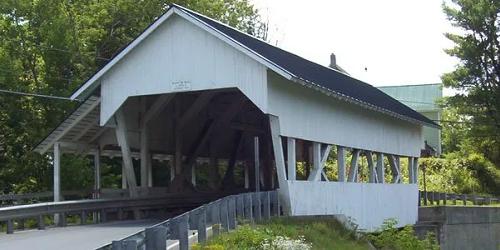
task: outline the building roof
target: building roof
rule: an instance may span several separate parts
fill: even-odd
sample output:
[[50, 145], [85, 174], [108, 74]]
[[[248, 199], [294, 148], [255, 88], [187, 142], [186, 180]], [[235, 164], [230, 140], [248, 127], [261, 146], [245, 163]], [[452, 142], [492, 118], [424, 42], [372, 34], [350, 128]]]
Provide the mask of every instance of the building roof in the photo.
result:
[[382, 91], [415, 110], [419, 112], [434, 111], [440, 111], [441, 109], [437, 103], [443, 96], [442, 89], [442, 84], [439, 83], [435, 84], [425, 84], [405, 85], [389, 86], [385, 86], [377, 87]]
[[440, 127], [436, 123], [369, 84], [365, 83], [337, 70], [317, 64], [301, 57], [271, 45], [259, 39], [212, 19], [178, 5], [172, 4], [168, 11], [118, 54], [74, 93], [71, 98], [75, 99], [90, 94], [90, 90], [94, 89], [100, 77], [139, 43], [152, 32], [174, 12], [195, 22], [219, 36], [229, 40], [233, 46], [238, 46], [248, 54], [262, 62], [272, 70], [286, 76], [290, 80], [297, 82], [307, 87], [313, 88], [333, 97], [402, 119], [411, 122], [436, 127]]

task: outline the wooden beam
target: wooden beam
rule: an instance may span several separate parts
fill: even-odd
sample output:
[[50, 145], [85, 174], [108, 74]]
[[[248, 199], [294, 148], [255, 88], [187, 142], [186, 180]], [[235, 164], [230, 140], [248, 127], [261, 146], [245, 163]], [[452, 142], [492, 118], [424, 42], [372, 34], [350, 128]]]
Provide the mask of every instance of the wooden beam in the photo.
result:
[[313, 163], [314, 167], [309, 176], [308, 180], [311, 181], [321, 181], [321, 173], [322, 173], [327, 160], [331, 149], [331, 145], [327, 145], [322, 151], [321, 148], [321, 143], [314, 142], [313, 145]]
[[296, 180], [296, 140], [295, 138], [287, 137], [287, 151], [288, 171], [288, 180]]
[[[99, 105], [101, 100], [99, 96], [93, 103], [91, 103], [87, 110], [83, 111], [80, 115], [76, 117], [76, 119], [72, 121], [70, 125], [63, 129], [53, 140], [55, 142], [59, 141], [64, 135], [68, 132], [86, 116], [95, 109]], [[45, 153], [50, 147], [51, 145], [49, 142], [41, 151], [41, 153]]]
[[285, 163], [282, 144], [282, 141], [280, 133], [280, 128], [279, 119], [277, 116], [269, 115], [270, 127], [271, 137], [273, 146], [276, 168], [279, 185], [279, 191], [283, 200], [283, 205], [285, 213], [290, 213], [291, 209], [290, 204], [290, 195], [287, 181], [286, 176]]
[[77, 141], [82, 137], [95, 125], [97, 125], [98, 128], [99, 126], [99, 119], [100, 119], [99, 115], [93, 120], [84, 128], [75, 136], [73, 137], [72, 141]]
[[128, 185], [130, 197], [138, 197], [136, 179], [132, 161], [131, 152], [128, 141], [127, 134], [127, 127], [125, 118], [122, 109], [119, 109], [115, 114], [116, 127], [115, 130], [117, 140], [120, 147], [121, 148], [123, 164], [123, 169], [125, 173], [126, 179]]
[[254, 138], [254, 165], [255, 175], [254, 173], [255, 179], [255, 192], [260, 192], [260, 181], [261, 177], [260, 172], [260, 168], [259, 145], [259, 139], [256, 135]]
[[98, 199], [99, 197], [100, 199], [101, 180], [101, 152], [99, 147], [98, 147], [94, 155], [94, 190], [95, 188], [94, 198]]
[[146, 98], [142, 96], [141, 101], [142, 117], [142, 121], [140, 125], [140, 169], [141, 187], [151, 187], [152, 183], [150, 182], [151, 160], [151, 156], [149, 148], [149, 129], [148, 122], [145, 122], [146, 112], [147, 114], [146, 107]]
[[377, 153], [377, 164], [376, 162], [377, 177], [378, 183], [385, 183], [385, 173], [384, 158], [384, 154], [382, 153]]
[[337, 156], [338, 174], [338, 181], [340, 182], [344, 182], [347, 180], [346, 175], [345, 155], [345, 148], [341, 146], [337, 146]]
[[187, 111], [180, 118], [178, 124], [178, 125], [182, 130], [186, 125], [186, 124], [192, 120], [211, 100], [215, 95], [216, 93], [212, 91], [208, 91], [210, 92], [202, 92], [197, 98], [191, 105]]
[[401, 177], [400, 171], [399, 168], [399, 157], [397, 156], [392, 155], [388, 155], [390, 167], [391, 167], [392, 179], [392, 183], [400, 183]]
[[371, 151], [365, 151], [365, 154], [367, 159], [369, 171], [369, 183], [378, 183], [378, 178], [377, 173], [374, 162], [373, 161], [373, 156]]
[[[61, 148], [59, 142], [55, 142], [53, 146], [53, 177], [53, 201], [56, 202], [60, 201], [61, 187], [60, 182], [60, 178], [61, 156]], [[59, 214], [54, 214], [54, 222], [57, 226], [59, 223]]]
[[242, 131], [238, 131], [238, 132], [235, 137], [233, 150], [230, 157], [228, 164], [228, 167], [225, 173], [223, 180], [223, 185], [224, 189], [228, 189], [226, 188], [232, 189], [234, 186], [234, 170], [238, 155], [239, 152], [243, 144], [244, 134]]
[[413, 183], [418, 185], [418, 169], [419, 165], [418, 162], [419, 158], [418, 157], [414, 157], [413, 160], [413, 170], [414, 168], [413, 174], [414, 180], [413, 178]]
[[250, 134], [262, 134], [265, 132], [261, 128], [251, 124], [247, 124], [236, 122], [232, 122], [230, 126], [231, 128], [231, 129], [244, 131], [249, 133]]
[[359, 149], [353, 149], [352, 155], [351, 166], [349, 170], [349, 173], [348, 182], [357, 182], [358, 173], [358, 169], [359, 165], [358, 162], [360, 151]]
[[414, 172], [413, 174], [414, 169], [413, 165], [414, 161], [413, 162], [413, 157], [409, 157], [407, 158], [408, 160], [408, 178], [409, 184], [413, 184], [414, 182]]
[[325, 172], [324, 173], [324, 169], [322, 172], [322, 176], [325, 180], [326, 181], [328, 182], [329, 180]]
[[60, 186], [60, 177], [61, 157], [61, 147], [59, 142], [55, 142], [53, 146], [54, 147], [53, 152], [53, 191], [54, 195], [53, 199], [55, 203], [56, 202], [60, 201], [60, 195], [61, 191]]
[[109, 127], [101, 127], [92, 138], [88, 140], [88, 143], [91, 143], [98, 139], [101, 135], [110, 129]]
[[175, 95], [176, 94], [162, 94], [164, 95], [160, 95], [147, 111], [144, 116], [144, 118], [142, 121], [143, 124], [147, 124], [151, 120], [160, 112], [171, 102]]

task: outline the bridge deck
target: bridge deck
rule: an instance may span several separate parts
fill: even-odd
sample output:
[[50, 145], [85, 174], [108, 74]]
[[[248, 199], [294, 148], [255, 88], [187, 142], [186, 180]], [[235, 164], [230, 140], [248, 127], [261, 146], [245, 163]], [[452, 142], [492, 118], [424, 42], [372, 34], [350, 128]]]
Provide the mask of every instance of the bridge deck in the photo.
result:
[[94, 249], [109, 243], [113, 240], [120, 239], [157, 223], [161, 220], [140, 220], [132, 221], [119, 221], [99, 224], [95, 224], [80, 226], [74, 226], [51, 228], [44, 230], [35, 230], [17, 231], [13, 234], [0, 234], [0, 249], [64, 249], [83, 250]]

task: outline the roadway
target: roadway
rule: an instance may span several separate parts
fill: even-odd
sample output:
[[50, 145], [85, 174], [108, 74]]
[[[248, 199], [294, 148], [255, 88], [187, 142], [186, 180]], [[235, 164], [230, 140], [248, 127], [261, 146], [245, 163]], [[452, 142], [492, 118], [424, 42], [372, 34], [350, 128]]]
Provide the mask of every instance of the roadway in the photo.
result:
[[95, 249], [109, 243], [113, 240], [117, 240], [144, 229], [161, 221], [157, 220], [131, 220], [129, 221], [118, 221], [98, 224], [94, 224], [79, 226], [73, 226], [48, 228], [44, 230], [33, 230], [17, 231], [13, 234], [0, 234], [0, 249], [11, 249], [16, 250], [33, 249], [42, 250], [63, 249], [82, 250]]

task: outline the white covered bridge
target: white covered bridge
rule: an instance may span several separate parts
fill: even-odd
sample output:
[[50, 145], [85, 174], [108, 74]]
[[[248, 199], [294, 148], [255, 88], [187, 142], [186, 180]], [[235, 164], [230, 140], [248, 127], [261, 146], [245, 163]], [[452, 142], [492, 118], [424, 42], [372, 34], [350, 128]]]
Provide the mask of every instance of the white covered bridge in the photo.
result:
[[[388, 218], [396, 218], [401, 225], [415, 223], [417, 219], [418, 194], [417, 183], [417, 160], [423, 147], [422, 126], [438, 127], [435, 123], [368, 84], [355, 79], [339, 71], [319, 65], [266, 43], [204, 16], [174, 4], [170, 9], [75, 92], [70, 98], [84, 100], [78, 108], [36, 147], [39, 153], [54, 152], [54, 189], [56, 201], [60, 192], [60, 156], [64, 153], [90, 154], [95, 156], [96, 174], [96, 188], [100, 189], [99, 166], [101, 157], [121, 157], [123, 161], [123, 186], [132, 198], [141, 196], [148, 187], [154, 187], [152, 164], [156, 160], [169, 167], [170, 183], [167, 191], [175, 193], [198, 193], [197, 173], [200, 166], [210, 168], [208, 182], [212, 192], [279, 189], [285, 213], [291, 215], [344, 214], [352, 218], [361, 228], [372, 230]], [[323, 168], [329, 155], [338, 162], [338, 174], [335, 180], [329, 180]], [[360, 181], [358, 162], [364, 157], [368, 160], [369, 178]], [[403, 159], [408, 161], [409, 183], [402, 183], [400, 164]], [[136, 176], [133, 159], [140, 159], [140, 176]], [[383, 178], [386, 172], [392, 174], [390, 179]], [[222, 164], [223, 176], [217, 176]]]

